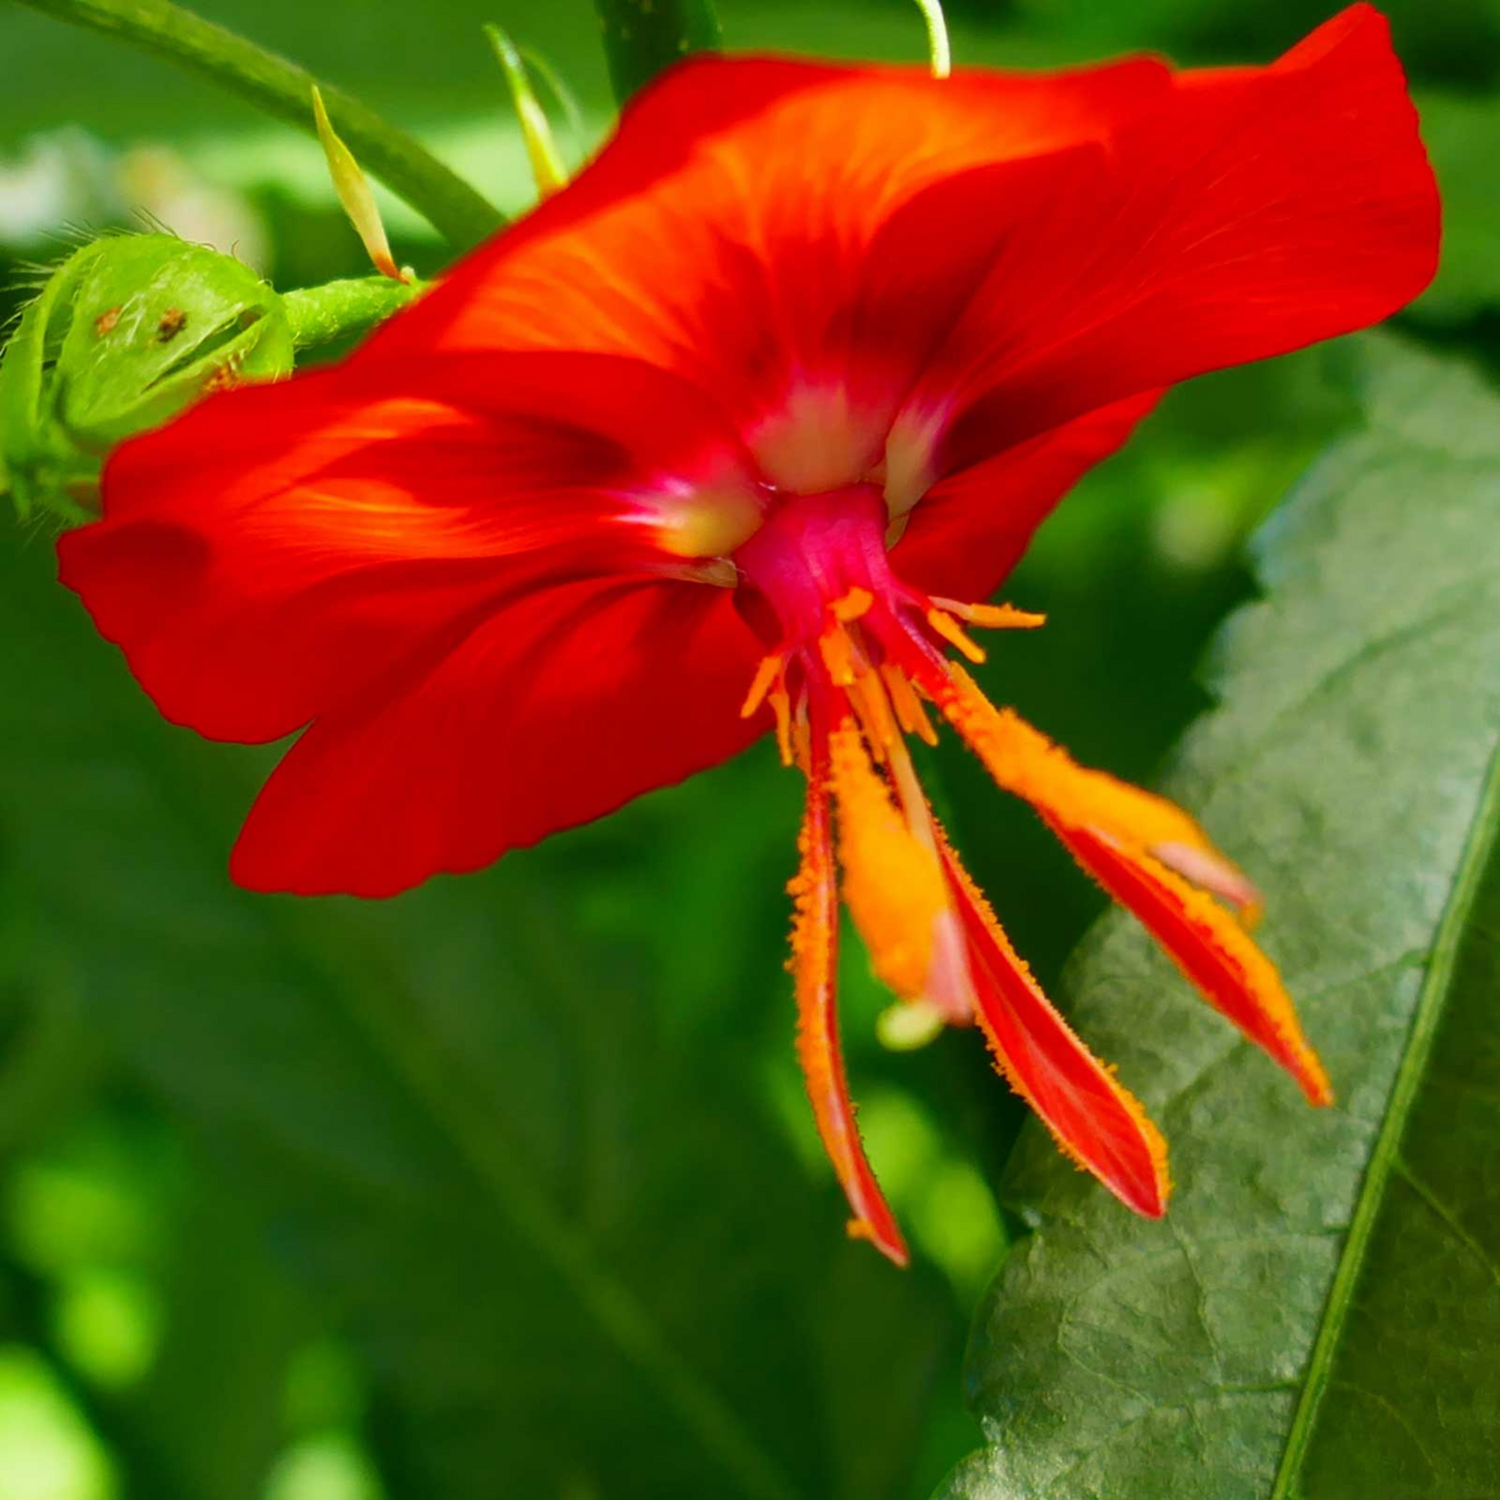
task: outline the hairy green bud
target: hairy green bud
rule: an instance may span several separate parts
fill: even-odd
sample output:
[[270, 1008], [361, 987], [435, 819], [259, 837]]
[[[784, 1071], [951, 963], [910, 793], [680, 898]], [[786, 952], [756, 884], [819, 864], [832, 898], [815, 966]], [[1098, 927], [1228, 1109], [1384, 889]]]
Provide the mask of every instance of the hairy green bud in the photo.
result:
[[79, 249], [57, 269], [25, 312], [0, 364], [0, 488], [8, 487], [22, 516], [42, 507], [72, 522], [97, 514], [99, 473], [105, 453], [124, 438], [159, 425], [211, 390], [290, 373], [294, 340], [280, 296], [251, 270], [229, 256], [158, 233], [105, 238]]

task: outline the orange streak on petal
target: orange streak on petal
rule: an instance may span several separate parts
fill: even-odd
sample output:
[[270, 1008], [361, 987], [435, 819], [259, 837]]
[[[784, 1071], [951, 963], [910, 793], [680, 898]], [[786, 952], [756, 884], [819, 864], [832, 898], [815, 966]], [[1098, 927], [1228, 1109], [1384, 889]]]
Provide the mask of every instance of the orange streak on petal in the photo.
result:
[[819, 1133], [854, 1216], [848, 1227], [851, 1236], [867, 1238], [896, 1265], [906, 1266], [909, 1257], [902, 1235], [869, 1167], [858, 1134], [843, 1065], [836, 1015], [837, 902], [827, 790], [820, 777], [810, 779], [805, 815], [799, 839], [801, 867], [788, 888], [795, 902], [790, 969], [794, 977], [798, 1017], [797, 1049]]
[[1092, 1054], [1046, 998], [945, 838], [942, 855], [964, 920], [979, 1020], [1000, 1071], [1043, 1121], [1062, 1151], [1136, 1212], [1152, 1219], [1163, 1215], [1171, 1189], [1165, 1142], [1138, 1102]]
[[1068, 827], [1049, 817], [1048, 822], [1080, 864], [1118, 901], [1132, 911], [1205, 998], [1248, 1037], [1293, 1074], [1312, 1105], [1330, 1104], [1334, 1097], [1325, 1070], [1304, 1035], [1291, 1000], [1274, 965], [1226, 910], [1146, 853], [1126, 849], [1098, 830]]

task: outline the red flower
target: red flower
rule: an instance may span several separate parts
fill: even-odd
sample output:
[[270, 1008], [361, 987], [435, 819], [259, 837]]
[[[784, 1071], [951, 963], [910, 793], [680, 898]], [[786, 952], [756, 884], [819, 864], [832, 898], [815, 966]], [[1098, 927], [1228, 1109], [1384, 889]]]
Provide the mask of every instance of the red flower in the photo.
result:
[[809, 784], [793, 936], [800, 1051], [820, 1129], [855, 1214], [852, 1227], [900, 1262], [906, 1249], [863, 1158], [845, 1085], [834, 1016], [835, 824], [844, 896], [884, 981], [957, 1022], [978, 1019], [1004, 1072], [1071, 1154], [1137, 1212], [1160, 1215], [1168, 1192], [1163, 1143], [1138, 1106], [1052, 1010], [967, 876], [913, 777], [904, 736], [932, 737], [934, 710], [968, 741], [1003, 787], [1030, 801], [1086, 870], [1138, 915], [1208, 999], [1324, 1103], [1329, 1089], [1274, 970], [1224, 907], [1253, 908], [1255, 892], [1177, 808], [1078, 765], [1008, 711], [992, 708], [946, 651], [979, 657], [963, 627], [1036, 623], [983, 600], [1009, 572], [1039, 521], [1081, 472], [1117, 446], [1166, 385], [1216, 367], [1276, 354], [1383, 319], [1428, 283], [1439, 237], [1437, 196], [1383, 19], [1355, 5], [1269, 68], [1176, 73], [1149, 59], [1042, 77], [975, 72], [936, 82], [918, 71], [711, 58], [679, 66], [632, 106], [594, 165], [336, 367], [216, 397], [115, 454], [104, 475], [105, 519], [62, 540], [62, 572], [167, 716], [215, 738], [265, 742], [305, 728], [252, 809], [232, 860], [235, 878], [255, 889], [388, 895], [440, 871], [465, 871], [728, 756], [771, 725]]

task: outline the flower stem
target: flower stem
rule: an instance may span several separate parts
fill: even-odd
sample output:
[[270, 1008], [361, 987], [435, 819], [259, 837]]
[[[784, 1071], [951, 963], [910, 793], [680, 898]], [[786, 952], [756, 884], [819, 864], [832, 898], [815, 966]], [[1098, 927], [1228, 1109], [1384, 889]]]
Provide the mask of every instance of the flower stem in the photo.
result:
[[666, 67], [695, 50], [718, 48], [722, 35], [712, 0], [596, 0], [610, 75], [617, 98], [622, 104]]
[[294, 346], [299, 351], [362, 336], [418, 296], [423, 286], [379, 276], [330, 282], [320, 286], [283, 293], [282, 305], [288, 317]]
[[[20, 0], [23, 4], [67, 22], [123, 39], [225, 87], [274, 116], [310, 133], [315, 131], [311, 95], [315, 79], [306, 70], [167, 0]], [[502, 225], [502, 216], [483, 196], [406, 134], [389, 125], [363, 103], [323, 84], [322, 94], [335, 125], [366, 168], [424, 216], [457, 248], [467, 249]]]

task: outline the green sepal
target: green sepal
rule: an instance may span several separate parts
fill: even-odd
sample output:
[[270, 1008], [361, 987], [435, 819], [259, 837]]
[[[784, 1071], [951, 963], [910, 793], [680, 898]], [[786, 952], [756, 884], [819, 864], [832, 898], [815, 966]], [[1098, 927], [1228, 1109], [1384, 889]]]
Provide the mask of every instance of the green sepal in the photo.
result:
[[215, 387], [283, 376], [293, 368], [293, 343], [288, 315], [277, 293], [242, 262], [162, 233], [103, 238], [76, 251], [60, 266], [25, 312], [0, 364], [0, 467], [22, 518], [43, 507], [70, 524], [85, 520], [97, 511], [98, 478], [104, 454], [124, 438], [160, 425]]
[[424, 288], [420, 282], [400, 282], [383, 276], [340, 280], [283, 294], [282, 302], [295, 349], [299, 351], [362, 336], [413, 300]]

